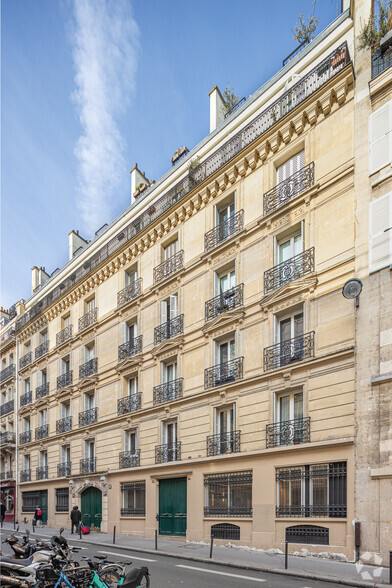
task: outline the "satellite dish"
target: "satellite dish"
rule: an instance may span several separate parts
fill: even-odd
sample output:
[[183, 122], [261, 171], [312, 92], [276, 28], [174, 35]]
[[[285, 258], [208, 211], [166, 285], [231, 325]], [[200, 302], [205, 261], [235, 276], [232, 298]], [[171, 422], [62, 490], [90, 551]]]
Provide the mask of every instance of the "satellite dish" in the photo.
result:
[[363, 284], [359, 279], [354, 278], [347, 281], [344, 285], [342, 291], [343, 296], [348, 299], [356, 299], [356, 307], [360, 306], [359, 305], [359, 296], [362, 290]]

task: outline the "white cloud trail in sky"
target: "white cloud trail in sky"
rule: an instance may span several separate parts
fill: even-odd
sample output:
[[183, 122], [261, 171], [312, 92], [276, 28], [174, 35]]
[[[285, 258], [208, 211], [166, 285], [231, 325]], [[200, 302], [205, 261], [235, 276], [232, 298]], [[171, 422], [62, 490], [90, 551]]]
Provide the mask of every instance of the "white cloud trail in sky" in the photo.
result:
[[90, 236], [106, 222], [113, 220], [112, 208], [115, 199], [128, 183], [127, 168], [124, 158], [125, 143], [115, 118], [126, 109], [135, 87], [139, 48], [139, 29], [133, 17], [130, 0], [74, 0], [74, 29], [72, 37], [76, 88], [72, 96], [79, 118], [82, 130], [74, 152], [78, 162], [78, 206], [81, 214], [84, 230]]

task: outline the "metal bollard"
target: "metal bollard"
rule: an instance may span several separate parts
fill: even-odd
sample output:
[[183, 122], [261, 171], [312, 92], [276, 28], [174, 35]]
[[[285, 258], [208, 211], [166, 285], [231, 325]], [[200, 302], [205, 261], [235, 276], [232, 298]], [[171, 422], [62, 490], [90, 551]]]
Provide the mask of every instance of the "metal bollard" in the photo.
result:
[[81, 540], [82, 538], [82, 534], [81, 525], [79, 525], [79, 534]]
[[13, 525], [14, 531], [16, 529], [15, 516], [14, 517]]
[[158, 532], [156, 528], [155, 530], [155, 550], [159, 549], [158, 548]]
[[392, 549], [390, 552], [389, 573], [389, 583], [392, 584]]
[[3, 528], [3, 517], [1, 520], [1, 528]]
[[35, 525], [36, 527], [35, 523], [35, 519], [33, 519], [32, 526], [32, 532], [35, 533]]
[[212, 558], [213, 550], [213, 546], [214, 536], [212, 532], [211, 534], [211, 538], [210, 549], [210, 553], [209, 557]]
[[113, 544], [115, 544], [116, 532], [116, 524], [113, 528]]
[[285, 544], [285, 569], [288, 569], [288, 541], [286, 541]]

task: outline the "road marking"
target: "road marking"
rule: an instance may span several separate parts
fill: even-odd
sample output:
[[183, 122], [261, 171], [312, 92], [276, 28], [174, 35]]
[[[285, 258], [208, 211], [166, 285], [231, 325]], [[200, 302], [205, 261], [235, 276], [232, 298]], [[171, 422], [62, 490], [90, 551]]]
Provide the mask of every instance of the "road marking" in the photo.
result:
[[252, 581], [261, 583], [266, 581], [267, 580], [263, 579], [247, 576], [228, 573], [207, 569], [183, 565], [176, 565], [176, 567], [177, 567], [194, 570], [196, 571], [200, 571], [208, 573], [221, 575], [240, 579], [245, 579], [249, 581]]
[[109, 555], [113, 555], [121, 557], [125, 557], [140, 561], [155, 562], [158, 560], [145, 558], [136, 557], [132, 555], [127, 555], [123, 553], [119, 553], [104, 551], [97, 551], [97, 553], [107, 554]]

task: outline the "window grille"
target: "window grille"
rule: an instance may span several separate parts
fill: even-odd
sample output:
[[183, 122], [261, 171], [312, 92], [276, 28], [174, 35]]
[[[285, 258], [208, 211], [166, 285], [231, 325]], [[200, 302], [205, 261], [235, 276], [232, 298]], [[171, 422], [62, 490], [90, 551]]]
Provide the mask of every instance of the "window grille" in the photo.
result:
[[207, 504], [204, 509], [205, 516], [252, 516], [252, 484], [253, 476], [251, 471], [234, 473], [206, 475], [204, 482], [207, 492]]
[[240, 540], [240, 527], [236, 525], [228, 523], [222, 523], [216, 524], [211, 526], [211, 536], [215, 539], [238, 540]]
[[68, 512], [69, 510], [69, 489], [67, 488], [60, 488], [56, 489], [56, 511], [59, 512]]
[[121, 516], [145, 516], [145, 482], [129, 482], [121, 485], [122, 501], [123, 506], [121, 509]]
[[329, 545], [329, 528], [313, 525], [294, 525], [286, 528], [286, 541], [293, 543], [298, 543], [318, 545]]
[[40, 504], [41, 499], [40, 492], [38, 491], [31, 491], [29, 492], [22, 492], [22, 512], [35, 512], [35, 510], [37, 506], [37, 504]]

